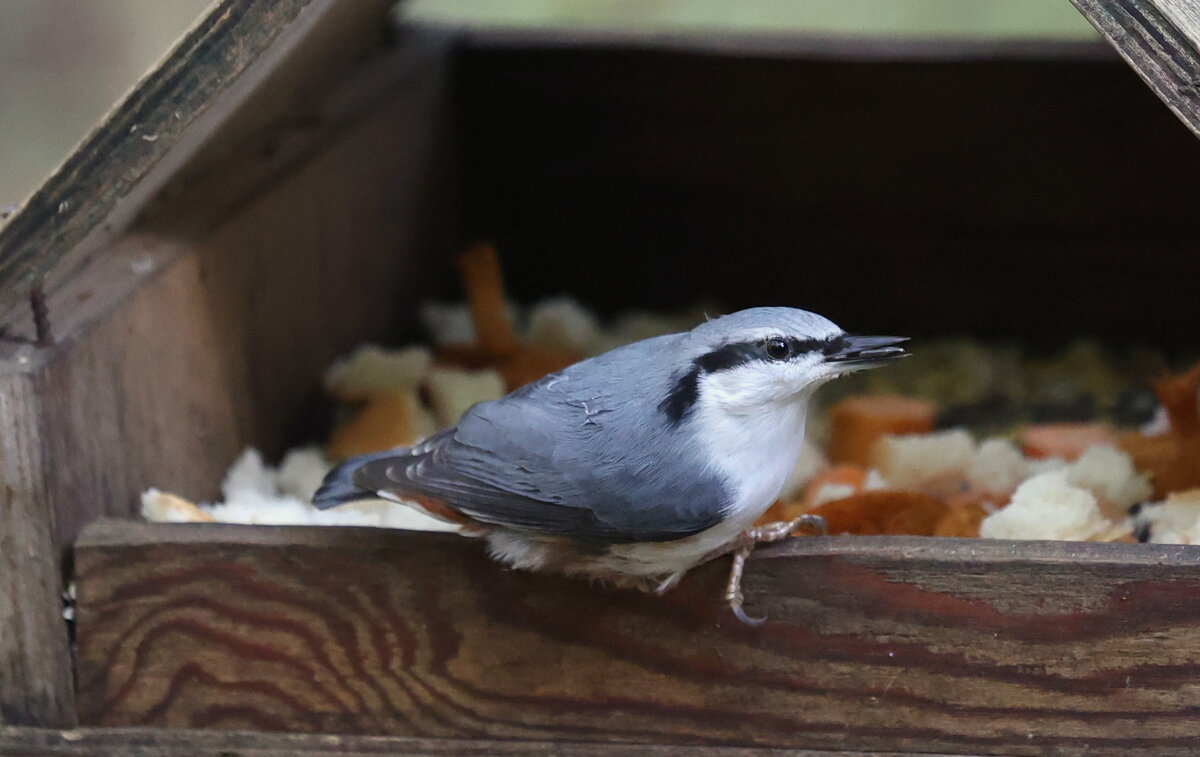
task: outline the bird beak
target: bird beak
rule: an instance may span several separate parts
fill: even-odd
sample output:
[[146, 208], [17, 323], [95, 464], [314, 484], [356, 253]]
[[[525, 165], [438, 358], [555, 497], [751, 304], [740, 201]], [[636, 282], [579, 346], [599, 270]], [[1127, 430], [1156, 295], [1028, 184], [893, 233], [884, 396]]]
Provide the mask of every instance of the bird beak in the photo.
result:
[[826, 353], [825, 362], [850, 370], [876, 367], [896, 359], [907, 357], [910, 353], [898, 345], [908, 341], [908, 337], [874, 336], [851, 336], [847, 335], [833, 344], [831, 351]]

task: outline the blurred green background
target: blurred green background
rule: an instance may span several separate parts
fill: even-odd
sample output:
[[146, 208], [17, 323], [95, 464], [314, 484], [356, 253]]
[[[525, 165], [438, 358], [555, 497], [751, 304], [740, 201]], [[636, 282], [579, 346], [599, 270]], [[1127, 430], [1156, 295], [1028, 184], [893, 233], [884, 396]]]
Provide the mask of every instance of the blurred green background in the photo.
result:
[[[19, 202], [41, 182], [105, 113], [206, 9], [212, 0], [0, 0], [0, 153], [0, 207]], [[416, 19], [465, 24], [635, 29], [649, 32], [730, 30], [739, 33], [858, 35], [922, 38], [983, 38], [1094, 39], [1095, 33], [1066, 0], [407, 0], [401, 14]]]

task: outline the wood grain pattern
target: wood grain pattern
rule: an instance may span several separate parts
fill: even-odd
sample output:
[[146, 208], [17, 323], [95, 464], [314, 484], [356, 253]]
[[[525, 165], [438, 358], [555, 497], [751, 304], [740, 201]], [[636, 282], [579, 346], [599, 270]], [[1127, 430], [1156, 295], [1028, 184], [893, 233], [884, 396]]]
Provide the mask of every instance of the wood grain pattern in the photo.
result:
[[[237, 204], [236, 210], [213, 200], [216, 176], [194, 176], [188, 198], [206, 212], [163, 211], [144, 230], [126, 235], [57, 285], [49, 303], [59, 345], [41, 351], [9, 343], [0, 344], [0, 369], [29, 376], [37, 399], [37, 431], [7, 440], [14, 445], [43, 447], [56, 467], [38, 472], [51, 515], [56, 556], [72, 542], [82, 525], [101, 515], [126, 517], [137, 511], [137, 494], [152, 484], [198, 499], [215, 497], [225, 469], [244, 446], [255, 444], [271, 456], [287, 442], [319, 434], [319, 375], [332, 360], [364, 340], [391, 341], [411, 328], [418, 288], [436, 281], [427, 253], [457, 249], [457, 236], [441, 172], [445, 55], [422, 47], [413, 60], [399, 53], [372, 82], [382, 87], [350, 108], [356, 118], [333, 118], [304, 138], [297, 153], [246, 156], [238, 166], [219, 164]], [[340, 91], [324, 98], [342, 102], [347, 93]]]
[[460, 738], [506, 738], [1011, 754], [1125, 754], [1136, 748], [1183, 756], [1200, 749], [1200, 553], [1190, 548], [1141, 545], [1021, 543], [869, 537], [802, 540], [755, 555], [746, 577], [748, 609], [772, 620], [757, 630], [736, 623], [718, 598], [726, 564], [707, 565], [662, 599], [589, 587], [577, 581], [503, 571], [484, 557], [479, 544], [456, 536], [349, 529], [257, 529], [104, 523], [88, 529], [76, 550], [79, 590], [79, 702], [82, 721], [88, 725], [239, 728]]
[[66, 625], [61, 616], [61, 576], [57, 551], [52, 546], [52, 517], [45, 494], [45, 461], [38, 441], [38, 400], [30, 377], [22, 374], [0, 374], [0, 474], [0, 724], [70, 726], [75, 724], [73, 680]]
[[1176, 0], [1070, 0], [1109, 42], [1179, 119], [1200, 137], [1200, 14], [1193, 3]]
[[633, 745], [554, 741], [453, 739], [427, 739], [338, 735], [314, 735], [148, 728], [85, 728], [63, 731], [28, 728], [0, 728], [0, 757], [162, 757], [208, 755], [223, 757], [301, 757], [337, 754], [346, 757], [385, 755], [400, 757], [519, 757], [541, 755], [564, 757], [897, 757], [897, 752], [861, 752], [639, 744]]
[[1200, 7], [1189, 0], [1155, 0], [1155, 5], [1163, 14], [1189, 42], [1193, 50], [1200, 50]]
[[[83, 524], [101, 515], [128, 516], [137, 510], [137, 494], [154, 484], [198, 498], [212, 498], [228, 464], [247, 443], [271, 450], [304, 434], [306, 419], [314, 418], [319, 374], [333, 358], [365, 339], [389, 340], [412, 320], [412, 310], [399, 311], [428, 276], [422, 251], [457, 248], [448, 238], [439, 171], [445, 55], [425, 46], [410, 57], [401, 49], [342, 84], [347, 87], [291, 106], [327, 116], [297, 138], [282, 125], [258, 134], [260, 139], [291, 136], [284, 151], [247, 153], [187, 178], [154, 224], [156, 230], [127, 233], [79, 266], [54, 272], [49, 307], [58, 344], [44, 350], [14, 341], [0, 341], [0, 457], [6, 494], [0, 499], [0, 583], [12, 590], [0, 594], [0, 722], [66, 726], [75, 723], [70, 655], [60, 602], [62, 558]], [[206, 213], [182, 213], [189, 199]], [[226, 196], [212, 199], [223, 176]]]

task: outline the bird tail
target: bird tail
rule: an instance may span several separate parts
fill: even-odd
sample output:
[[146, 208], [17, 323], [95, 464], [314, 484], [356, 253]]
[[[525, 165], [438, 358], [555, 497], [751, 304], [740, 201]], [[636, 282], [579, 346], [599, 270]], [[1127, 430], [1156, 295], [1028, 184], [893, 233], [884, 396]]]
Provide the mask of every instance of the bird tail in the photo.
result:
[[376, 498], [378, 493], [360, 488], [353, 482], [354, 474], [364, 465], [370, 462], [397, 454], [397, 450], [386, 450], [386, 451], [357, 456], [349, 459], [334, 467], [325, 477], [321, 485], [313, 496], [312, 503], [316, 508], [324, 510], [355, 501]]

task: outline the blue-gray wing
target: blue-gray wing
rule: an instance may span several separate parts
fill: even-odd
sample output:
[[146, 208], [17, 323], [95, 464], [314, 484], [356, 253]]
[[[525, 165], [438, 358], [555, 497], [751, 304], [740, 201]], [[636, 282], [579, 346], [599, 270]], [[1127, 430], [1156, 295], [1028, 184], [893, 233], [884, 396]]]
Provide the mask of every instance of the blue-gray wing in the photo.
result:
[[631, 425], [618, 419], [619, 412], [598, 398], [593, 407], [578, 407], [548, 398], [540, 386], [493, 402], [481, 403], [467, 412], [459, 423], [407, 451], [366, 462], [353, 475], [354, 485], [365, 490], [434, 498], [478, 522], [602, 543], [621, 543], [676, 540], [703, 531], [719, 523], [727, 492], [718, 480], [695, 475], [670, 476], [665, 473], [680, 466], [665, 465], [662, 456], [671, 454], [671, 444], [632, 444], [623, 435]]

